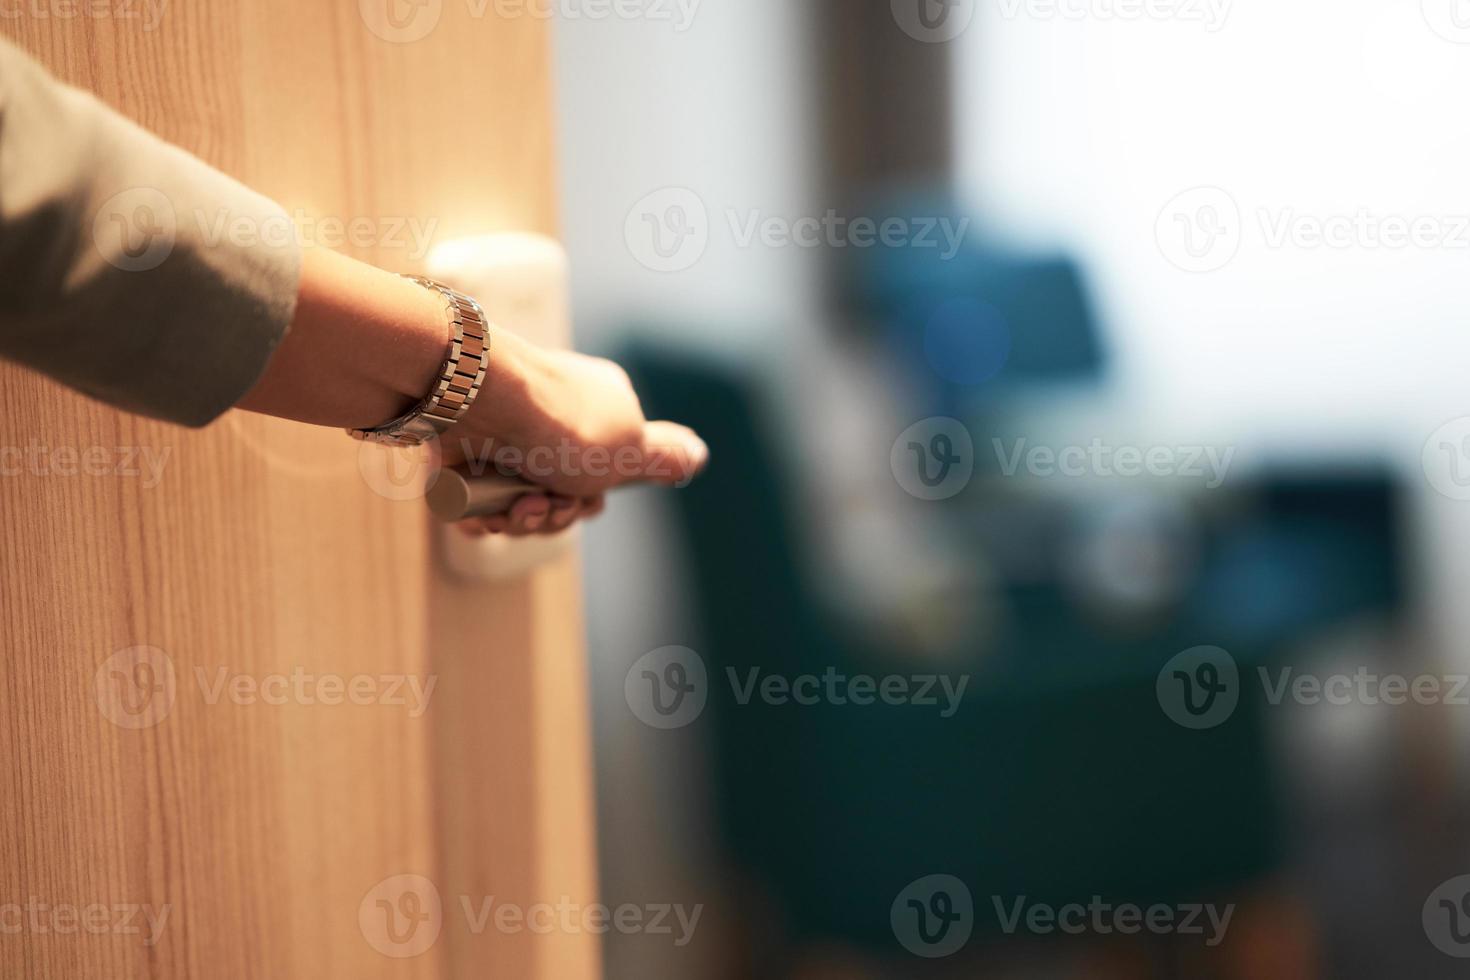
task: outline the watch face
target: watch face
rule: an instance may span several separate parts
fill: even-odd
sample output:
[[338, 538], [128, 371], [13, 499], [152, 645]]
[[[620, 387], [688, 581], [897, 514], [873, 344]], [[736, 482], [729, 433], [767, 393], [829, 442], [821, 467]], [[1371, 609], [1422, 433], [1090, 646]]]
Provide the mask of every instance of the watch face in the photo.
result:
[[374, 429], [351, 429], [347, 430], [354, 438], [382, 445], [403, 448], [416, 447], [435, 439], [452, 423], [436, 424], [436, 420], [427, 414], [428, 401], [421, 403], [404, 415]]
[[360, 430], [348, 429], [348, 434], [360, 441], [397, 448], [409, 448], [421, 445], [426, 440], [410, 432], [403, 430]]
[[394, 435], [397, 440], [396, 444], [402, 446], [416, 446], [438, 438], [441, 428], [430, 415], [422, 413], [411, 419], [396, 430]]

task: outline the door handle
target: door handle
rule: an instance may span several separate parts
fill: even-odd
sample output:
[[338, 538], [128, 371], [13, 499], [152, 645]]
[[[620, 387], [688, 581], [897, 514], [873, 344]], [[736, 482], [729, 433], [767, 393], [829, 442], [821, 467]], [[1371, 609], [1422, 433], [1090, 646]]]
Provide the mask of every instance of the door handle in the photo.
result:
[[[565, 344], [569, 338], [566, 255], [557, 242], [540, 235], [505, 233], [449, 241], [438, 244], [426, 258], [425, 274], [478, 299], [492, 324], [512, 330], [534, 342], [549, 346]], [[578, 529], [513, 539], [499, 534], [470, 538], [451, 526], [454, 521], [504, 513], [519, 496], [538, 488], [520, 479], [499, 474], [490, 463], [478, 475], [463, 466], [444, 469], [427, 494], [430, 509], [443, 523], [438, 529], [438, 552], [445, 567], [462, 579], [484, 581], [515, 580], [564, 555], [576, 545]], [[493, 326], [489, 356], [495, 357]]]
[[518, 498], [530, 492], [540, 492], [540, 488], [520, 479], [496, 474], [475, 474], [467, 465], [440, 470], [426, 494], [426, 501], [434, 516], [443, 522], [454, 522], [470, 518], [488, 517], [506, 513]]

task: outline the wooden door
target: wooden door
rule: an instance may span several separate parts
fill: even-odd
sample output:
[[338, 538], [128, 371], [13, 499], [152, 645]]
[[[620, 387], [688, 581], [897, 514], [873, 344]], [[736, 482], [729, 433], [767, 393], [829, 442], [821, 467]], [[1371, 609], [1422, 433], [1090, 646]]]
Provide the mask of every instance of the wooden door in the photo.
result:
[[[589, 749], [575, 558], [500, 587], [451, 582], [438, 568], [422, 502], [389, 500], [360, 475], [358, 447], [342, 434], [234, 412], [201, 433], [122, 415], [12, 366], [0, 364], [0, 444], [29, 452], [0, 479], [0, 637], [4, 637], [0, 718], [0, 974], [9, 977], [587, 977], [597, 974], [597, 935], [565, 929], [544, 935], [480, 913], [503, 904], [595, 900]], [[106, 4], [25, 4], [0, 29], [59, 75], [282, 203], [315, 240], [399, 272], [420, 268], [424, 233], [435, 241], [504, 230], [553, 230], [548, 23], [468, 0], [199, 0], [188, 4], [119, 0]]]

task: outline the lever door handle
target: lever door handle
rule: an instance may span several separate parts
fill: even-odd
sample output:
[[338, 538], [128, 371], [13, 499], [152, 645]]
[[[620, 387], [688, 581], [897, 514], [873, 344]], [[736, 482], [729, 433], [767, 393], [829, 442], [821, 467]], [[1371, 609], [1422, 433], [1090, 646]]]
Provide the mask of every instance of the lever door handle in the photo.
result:
[[453, 522], [470, 518], [494, 516], [508, 511], [517, 498], [531, 492], [539, 492], [539, 488], [525, 481], [493, 472], [476, 474], [466, 466], [441, 469], [425, 496], [433, 516], [444, 522]]
[[[492, 323], [546, 346], [562, 346], [570, 335], [565, 254], [556, 242], [541, 236], [522, 234], [498, 234], [438, 243], [426, 260], [424, 273], [478, 299]], [[486, 465], [478, 475], [463, 468], [443, 470], [428, 492], [428, 503], [436, 517], [445, 522], [438, 529], [438, 550], [443, 567], [465, 581], [513, 581], [573, 550], [579, 532], [575, 526], [555, 534], [538, 534], [514, 539], [501, 535], [471, 537], [460, 533], [448, 522], [506, 512], [518, 497], [536, 489], [520, 479], [502, 476], [493, 465]]]

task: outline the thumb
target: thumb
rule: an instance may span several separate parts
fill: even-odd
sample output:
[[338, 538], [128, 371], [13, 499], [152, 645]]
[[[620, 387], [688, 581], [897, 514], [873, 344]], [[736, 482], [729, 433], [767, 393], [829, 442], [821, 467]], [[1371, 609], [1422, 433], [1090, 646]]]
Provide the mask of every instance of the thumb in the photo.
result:
[[646, 422], [643, 433], [643, 476], [649, 481], [665, 485], [682, 486], [690, 482], [705, 466], [709, 457], [709, 448], [693, 430], [685, 426], [665, 421]]

